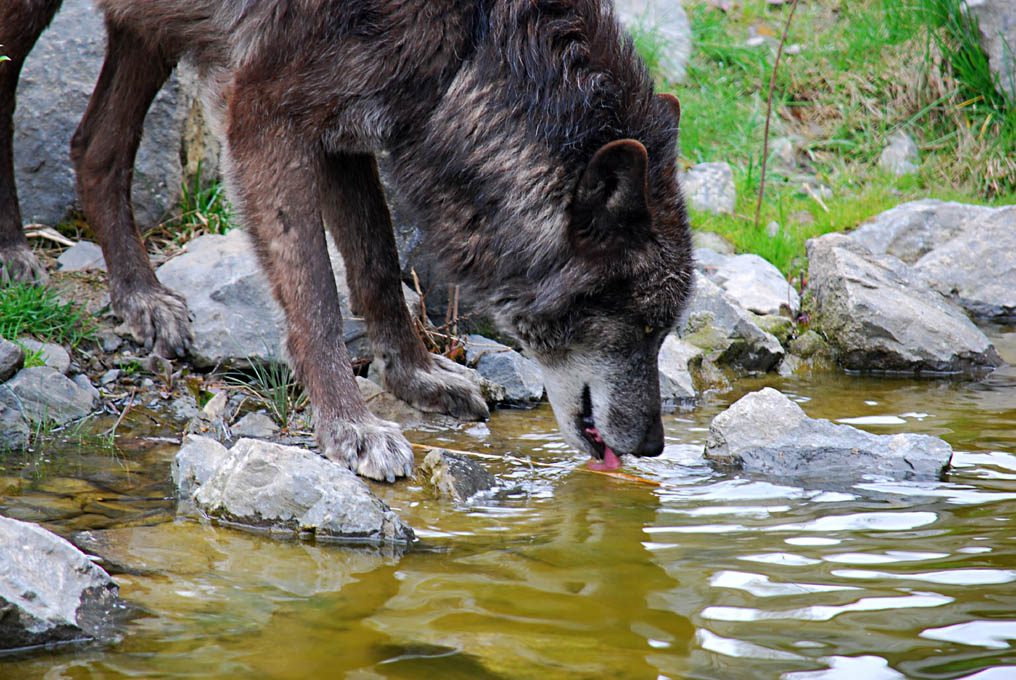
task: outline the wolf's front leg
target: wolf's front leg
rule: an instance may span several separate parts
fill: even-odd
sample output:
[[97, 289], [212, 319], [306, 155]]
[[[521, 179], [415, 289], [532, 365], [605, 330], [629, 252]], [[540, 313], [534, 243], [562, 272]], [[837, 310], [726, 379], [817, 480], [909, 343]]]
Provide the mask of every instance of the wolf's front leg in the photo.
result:
[[389, 481], [412, 473], [413, 451], [395, 423], [381, 420], [369, 412], [359, 392], [343, 340], [341, 310], [325, 243], [318, 198], [321, 155], [311, 144], [283, 132], [271, 122], [258, 118], [253, 125], [230, 124], [228, 151], [233, 161], [234, 201], [245, 217], [257, 254], [288, 322], [288, 348], [293, 368], [309, 395], [314, 412], [316, 434], [325, 456], [367, 477]]
[[322, 209], [325, 221], [344, 258], [353, 311], [365, 317], [375, 354], [384, 364], [383, 379], [388, 389], [400, 398], [425, 411], [447, 413], [462, 419], [483, 420], [490, 415], [477, 386], [468, 377], [465, 369], [449, 360], [429, 353], [416, 333], [406, 306], [401, 284], [398, 257], [390, 218], [374, 157], [369, 154], [328, 154], [322, 170]]

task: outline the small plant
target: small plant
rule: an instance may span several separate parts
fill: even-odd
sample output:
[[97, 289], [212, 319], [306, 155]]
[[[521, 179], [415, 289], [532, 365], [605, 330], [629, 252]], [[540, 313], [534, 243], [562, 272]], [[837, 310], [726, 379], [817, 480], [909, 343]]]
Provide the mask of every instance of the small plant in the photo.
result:
[[202, 180], [200, 163], [191, 183], [184, 181], [181, 185], [180, 216], [164, 225], [172, 232], [171, 238], [179, 243], [207, 233], [223, 234], [231, 228], [231, 208], [226, 198], [223, 185], [218, 182], [209, 183]]
[[0, 337], [13, 339], [21, 335], [30, 335], [43, 341], [76, 347], [80, 341], [91, 337], [94, 325], [90, 318], [74, 303], [62, 302], [53, 290], [24, 283], [18, 283], [0, 288]]
[[43, 352], [41, 349], [35, 350], [29, 350], [22, 347], [24, 354], [24, 362], [23, 366], [26, 368], [44, 366], [45, 362], [43, 356]]
[[224, 376], [226, 381], [241, 388], [267, 408], [277, 423], [283, 427], [288, 426], [293, 415], [306, 404], [307, 398], [302, 388], [293, 376], [288, 366], [284, 362], [265, 360], [255, 357], [248, 357], [249, 370], [232, 370]]

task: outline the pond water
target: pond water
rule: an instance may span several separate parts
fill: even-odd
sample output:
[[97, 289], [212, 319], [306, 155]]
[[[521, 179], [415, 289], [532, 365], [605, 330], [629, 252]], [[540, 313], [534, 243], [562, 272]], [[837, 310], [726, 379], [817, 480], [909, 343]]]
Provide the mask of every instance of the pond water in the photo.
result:
[[[495, 411], [489, 423], [448, 431], [410, 430], [411, 440], [572, 466], [544, 467], [517, 461], [484, 462], [511, 490], [497, 498], [463, 505], [431, 498], [412, 484], [373, 487], [417, 530], [422, 546], [407, 553], [285, 541], [174, 519], [168, 469], [175, 445], [126, 432], [118, 448], [69, 446], [0, 460], [0, 514], [38, 521], [59, 532], [91, 529], [126, 597], [141, 608], [120, 642], [0, 657], [0, 678], [272, 678], [747, 678], [874, 680], [901, 678], [1016, 679], [1016, 407], [1016, 370], [1005, 368], [983, 381], [917, 381], [829, 375], [750, 382], [666, 421], [669, 445], [663, 457], [629, 463], [623, 471], [654, 483], [620, 480], [587, 472], [560, 440], [549, 408]], [[943, 482], [863, 482], [848, 486], [806, 485], [715, 470], [698, 457], [711, 418], [744, 392], [772, 384], [797, 400], [810, 416], [846, 421], [877, 433], [916, 432], [942, 436], [957, 450], [953, 470]], [[1016, 331], [993, 328], [992, 336], [1005, 359], [1016, 364]]]

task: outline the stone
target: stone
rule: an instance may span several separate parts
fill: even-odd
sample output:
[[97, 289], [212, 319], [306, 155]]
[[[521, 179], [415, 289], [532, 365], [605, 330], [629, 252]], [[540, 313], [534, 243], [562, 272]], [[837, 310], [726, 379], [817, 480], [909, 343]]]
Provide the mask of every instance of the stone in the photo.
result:
[[110, 369], [103, 374], [100, 378], [100, 384], [106, 386], [117, 381], [121, 373], [121, 369]]
[[83, 392], [91, 395], [93, 404], [97, 403], [100, 398], [100, 392], [92, 384], [88, 376], [79, 373], [79, 374], [73, 376], [72, 382], [80, 388]]
[[777, 338], [781, 345], [785, 346], [790, 340], [795, 330], [794, 322], [785, 316], [774, 314], [766, 315], [755, 315], [754, 320], [761, 329]]
[[464, 455], [452, 453], [442, 449], [429, 449], [420, 467], [420, 472], [439, 496], [446, 497], [459, 502], [467, 501], [478, 493], [492, 489], [496, 486], [496, 479], [478, 463]]
[[[68, 152], [71, 137], [81, 118], [92, 92], [105, 56], [105, 25], [101, 14], [90, 0], [65, 0], [61, 9], [27, 58], [19, 81], [14, 122], [14, 151], [15, 171], [23, 220], [27, 223], [59, 224], [76, 206], [74, 175]], [[145, 119], [144, 132], [134, 169], [133, 196], [134, 213], [141, 226], [155, 225], [177, 207], [184, 171], [180, 160], [202, 152], [204, 175], [212, 178], [217, 172], [217, 149], [199, 149], [190, 139], [202, 135], [193, 129], [201, 114], [193, 74], [184, 66], [174, 72], [155, 99]]]
[[736, 205], [736, 189], [730, 164], [723, 162], [703, 163], [693, 166], [683, 173], [680, 181], [684, 195], [690, 207], [696, 210], [717, 214], [732, 214]]
[[117, 637], [126, 607], [118, 595], [118, 586], [103, 569], [92, 563], [87, 556], [64, 539], [34, 524], [0, 516], [0, 609], [4, 614], [0, 619], [0, 649], [9, 650], [48, 644], [96, 640], [111, 640]]
[[188, 509], [183, 492], [190, 491], [193, 506], [200, 515], [243, 527], [322, 540], [408, 543], [415, 539], [413, 531], [351, 471], [306, 450], [252, 439], [239, 439], [202, 484], [199, 477], [207, 472], [193, 458], [205, 455], [200, 447], [222, 453], [207, 441], [193, 447], [195, 437], [189, 437], [186, 444], [177, 454], [175, 463], [180, 479], [189, 479], [192, 485], [181, 491], [181, 512]]
[[527, 404], [539, 401], [543, 397], [544, 389], [542, 370], [536, 362], [528, 359], [509, 347], [480, 335], [472, 334], [467, 336], [464, 346], [467, 363], [475, 368], [481, 377], [505, 387], [507, 403]]
[[[223, 235], [204, 235], [188, 243], [184, 253], [168, 261], [156, 270], [159, 280], [185, 297], [191, 313], [194, 343], [191, 349], [192, 363], [206, 369], [223, 363], [244, 367], [253, 359], [264, 361], [281, 361], [284, 354], [285, 325], [282, 313], [271, 294], [267, 281], [257, 262], [246, 233], [238, 228]], [[344, 264], [329, 235], [327, 243], [343, 315], [343, 335], [351, 359], [367, 358], [371, 351], [364, 321], [352, 318], [349, 312], [349, 295]], [[411, 314], [415, 315], [419, 305], [417, 294], [402, 286]]]
[[275, 436], [280, 430], [279, 426], [266, 414], [262, 412], [248, 413], [231, 427], [231, 432], [234, 437], [247, 437], [259, 439], [268, 439]]
[[880, 154], [879, 166], [893, 175], [900, 176], [914, 173], [918, 170], [920, 161], [918, 147], [912, 137], [904, 131], [897, 131], [889, 137], [887, 145]]
[[698, 397], [690, 370], [690, 362], [703, 355], [703, 350], [681, 340], [672, 333], [665, 338], [659, 354], [658, 363], [661, 404], [664, 412], [672, 412], [679, 409], [688, 409], [694, 407]]
[[959, 309], [930, 287], [902, 261], [890, 255], [876, 256], [851, 238], [841, 234], [828, 234], [807, 242], [810, 289], [815, 309], [813, 322], [837, 351], [841, 363], [847, 370], [910, 374], [975, 374], [1002, 364], [1001, 359], [990, 341]]
[[30, 440], [30, 429], [19, 410], [0, 402], [0, 451], [21, 450], [27, 447]]
[[963, 231], [952, 239], [936, 247], [915, 263], [914, 269], [932, 288], [960, 305], [973, 317], [999, 323], [1010, 323], [1016, 320], [1016, 206], [1006, 206], [986, 215], [982, 219], [968, 222]]
[[60, 345], [53, 343], [45, 343], [26, 337], [21, 337], [16, 341], [22, 346], [26, 352], [37, 353], [41, 353], [40, 358], [45, 365], [58, 371], [63, 374], [67, 374], [70, 368], [71, 360], [69, 353]]
[[61, 425], [90, 414], [95, 404], [95, 390], [83, 389], [71, 380], [54, 369], [44, 366], [23, 368], [11, 379], [0, 386], [0, 400], [9, 406], [23, 412], [26, 418], [38, 422], [51, 422]]
[[788, 347], [789, 351], [794, 355], [804, 359], [808, 359], [814, 356], [827, 356], [830, 360], [834, 357], [834, 352], [826, 341], [816, 331], [809, 329], [789, 342]]
[[795, 140], [790, 137], [777, 137], [770, 140], [768, 161], [775, 171], [780, 172], [791, 172], [797, 168], [796, 151], [796, 147]]
[[81, 241], [64, 251], [57, 259], [59, 270], [67, 272], [93, 270], [106, 271], [102, 250], [97, 244], [89, 241]]
[[637, 37], [641, 37], [654, 48], [654, 56], [658, 62], [661, 73], [669, 82], [680, 83], [685, 78], [686, 66], [691, 52], [692, 34], [689, 19], [679, 0], [615, 0], [614, 4], [620, 19], [627, 29]]
[[795, 318], [800, 310], [800, 296], [776, 267], [756, 254], [742, 254], [729, 257], [718, 266], [711, 276], [712, 280], [719, 285], [745, 309], [759, 315], [782, 314]]
[[996, 89], [1008, 102], [1010, 106], [1016, 105], [1016, 8], [1011, 0], [966, 0], [965, 4], [971, 14], [977, 21], [982, 46], [988, 58], [990, 71], [998, 78]]
[[111, 329], [107, 328], [100, 328], [95, 331], [95, 337], [100, 344], [104, 352], [108, 353], [112, 353], [119, 349], [123, 342], [122, 338], [115, 332]]
[[938, 437], [915, 434], [874, 435], [845, 424], [835, 424], [827, 420], [809, 418], [798, 405], [773, 388], [765, 388], [743, 397], [713, 419], [706, 441], [705, 456], [713, 461], [777, 479], [810, 479], [824, 483], [873, 478], [900, 480], [938, 480], [949, 465], [953, 449]]
[[24, 363], [24, 351], [20, 345], [0, 337], [0, 383], [4, 382], [21, 369]]
[[230, 454], [224, 445], [209, 437], [188, 434], [184, 438], [181, 448], [171, 462], [171, 477], [176, 488], [179, 514], [187, 516], [194, 516], [199, 513], [193, 497], [196, 490], [206, 483]]
[[692, 234], [692, 243], [696, 253], [697, 260], [699, 249], [708, 249], [722, 255], [732, 255], [736, 252], [733, 244], [725, 237], [715, 232], [701, 231], [697, 229], [693, 229]]

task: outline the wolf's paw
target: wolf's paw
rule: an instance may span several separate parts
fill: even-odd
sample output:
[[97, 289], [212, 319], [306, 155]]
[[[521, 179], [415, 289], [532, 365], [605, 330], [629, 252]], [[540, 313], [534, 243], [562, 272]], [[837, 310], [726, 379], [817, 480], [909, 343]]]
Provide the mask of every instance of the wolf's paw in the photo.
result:
[[489, 416], [489, 411], [478, 386], [469, 377], [468, 369], [443, 356], [431, 354], [429, 369], [407, 369], [387, 365], [382, 377], [389, 390], [401, 399], [426, 412], [446, 413], [463, 420], [486, 420]]
[[21, 282], [45, 285], [49, 278], [45, 268], [28, 246], [21, 244], [17, 244], [12, 246], [0, 247], [0, 285], [8, 285]]
[[122, 320], [136, 342], [157, 355], [166, 358], [183, 357], [192, 343], [193, 338], [189, 320], [189, 311], [185, 301], [180, 295], [166, 288], [161, 287], [153, 290], [132, 293], [114, 298], [113, 306], [115, 312]]
[[317, 428], [318, 439], [325, 457], [356, 472], [360, 475], [381, 481], [394, 482], [396, 477], [411, 476], [413, 469], [413, 455], [411, 446], [402, 434], [397, 424], [368, 415], [365, 420], [355, 423], [336, 421], [319, 424]]

